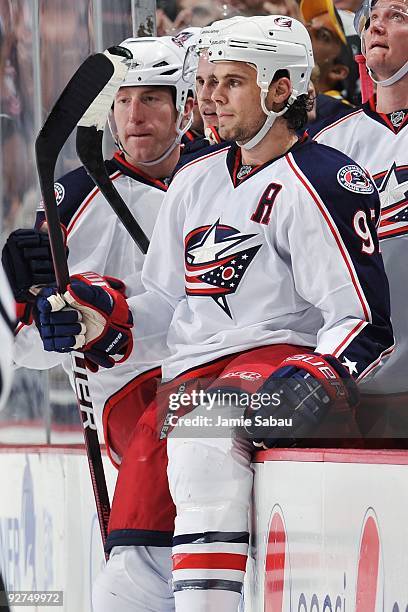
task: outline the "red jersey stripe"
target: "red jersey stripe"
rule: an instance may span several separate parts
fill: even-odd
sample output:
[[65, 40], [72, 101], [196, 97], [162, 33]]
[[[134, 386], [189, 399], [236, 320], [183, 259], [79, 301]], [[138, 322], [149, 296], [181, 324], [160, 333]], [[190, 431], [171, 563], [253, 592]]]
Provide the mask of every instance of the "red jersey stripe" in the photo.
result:
[[247, 558], [247, 555], [228, 553], [182, 553], [173, 555], [173, 570], [196, 569], [224, 569], [245, 571]]

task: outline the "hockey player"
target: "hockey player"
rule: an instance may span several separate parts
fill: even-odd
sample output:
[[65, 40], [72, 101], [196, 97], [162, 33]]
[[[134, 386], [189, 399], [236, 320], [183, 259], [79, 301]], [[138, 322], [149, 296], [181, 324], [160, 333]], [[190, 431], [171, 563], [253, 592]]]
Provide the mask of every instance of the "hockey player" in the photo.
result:
[[[328, 127], [315, 136], [317, 141], [334, 147], [354, 158], [371, 173], [379, 191], [381, 203], [381, 217], [378, 231], [385, 267], [390, 285], [392, 319], [396, 338], [396, 349], [386, 364], [372, 381], [364, 384], [361, 389], [366, 395], [360, 413], [367, 417], [362, 424], [365, 434], [369, 436], [400, 437], [408, 438], [408, 425], [405, 415], [407, 408], [407, 387], [406, 364], [408, 357], [408, 331], [406, 309], [408, 302], [408, 278], [402, 254], [408, 240], [407, 198], [408, 188], [407, 150], [408, 146], [408, 3], [403, 0], [394, 1], [380, 0], [370, 6], [366, 5], [356, 17], [356, 23], [362, 38], [362, 46], [370, 73], [377, 86], [376, 97], [372, 98], [358, 110]], [[365, 228], [361, 226], [361, 232], [365, 234]]]
[[215, 86], [214, 71], [213, 66], [208, 60], [207, 52], [214, 32], [220, 32], [231, 24], [243, 18], [242, 16], [236, 16], [231, 18], [217, 21], [202, 29], [194, 45], [190, 45], [185, 60], [184, 71], [186, 75], [191, 73], [195, 75], [196, 91], [196, 103], [203, 125], [204, 137], [187, 144], [175, 169], [175, 173], [184, 165], [196, 158], [211, 151], [214, 145], [224, 146], [218, 131], [218, 119], [215, 104], [211, 97]]
[[[194, 80], [184, 81], [182, 70], [186, 50], [179, 38], [164, 37], [128, 39], [121, 44], [130, 49], [136, 59], [116, 97], [110, 123], [119, 151], [105, 164], [111, 179], [149, 238], [167, 187], [167, 177], [171, 175], [180, 155], [180, 139], [189, 126], [192, 104], [189, 93], [194, 87]], [[84, 169], [80, 168], [57, 180], [55, 187], [61, 222], [66, 229], [69, 267], [72, 274], [86, 270], [94, 270], [105, 276], [122, 278], [128, 296], [142, 292], [140, 277], [144, 257]], [[106, 441], [109, 449], [116, 444], [115, 462], [119, 463], [130, 427], [126, 416], [134, 418], [135, 406], [144, 407], [143, 401], [154, 395], [160, 369], [153, 345], [129, 366], [125, 364], [113, 377], [107, 370], [89, 377], [98, 423], [100, 427], [105, 403], [103, 426], [107, 437], [107, 421], [110, 416], [110, 433]], [[21, 311], [30, 310], [34, 298], [30, 291], [30, 286], [52, 283], [54, 278], [47, 234], [42, 232], [45, 216], [41, 205], [36, 216], [36, 230], [16, 230], [9, 238], [3, 253], [3, 261]], [[54, 366], [61, 362], [61, 356], [56, 353], [45, 354], [35, 324], [18, 329], [15, 360], [21, 366], [40, 369]], [[119, 402], [121, 410], [118, 424], [113, 409]]]
[[186, 55], [185, 65], [189, 63], [189, 58], [192, 57], [191, 63], [192, 63], [196, 78], [196, 94], [198, 107], [203, 120], [205, 135], [212, 144], [220, 143], [220, 137], [216, 129], [218, 125], [218, 118], [216, 112], [216, 106], [212, 96], [216, 83], [214, 76], [214, 67], [208, 60], [208, 49], [214, 34], [218, 34], [231, 25], [244, 18], [241, 16], [236, 16], [229, 19], [217, 21], [202, 29], [197, 41], [195, 45], [191, 45]]
[[7, 398], [11, 383], [12, 371], [13, 341], [13, 333], [15, 325], [15, 305], [2, 267], [0, 264], [0, 344], [1, 348], [0, 355], [0, 411], [3, 406]]
[[211, 97], [214, 87], [214, 82], [213, 67], [208, 60], [207, 53], [208, 47], [210, 43], [212, 35], [238, 20], [242, 19], [241, 15], [232, 18], [218, 21], [203, 28], [196, 40], [196, 44], [190, 46], [186, 55], [184, 67], [184, 71], [186, 75], [192, 74], [195, 76], [196, 90], [196, 105], [201, 118], [205, 138], [197, 139], [186, 146], [175, 170], [175, 173], [184, 165], [198, 156], [207, 153], [210, 146], [222, 143], [222, 140], [218, 132], [218, 119], [215, 108], [215, 104]]
[[215, 104], [211, 97], [215, 82], [213, 72], [213, 67], [208, 61], [204, 53], [202, 53], [199, 59], [196, 75], [196, 90], [197, 102], [200, 114], [203, 119], [204, 129], [206, 137], [214, 144], [220, 142], [220, 138], [216, 129], [218, 125], [218, 119], [215, 110]]
[[[243, 583], [249, 538], [248, 515], [252, 482], [250, 442], [232, 435], [232, 423], [217, 429], [211, 423], [193, 438], [187, 421], [173, 419], [174, 402], [185, 405], [185, 394], [190, 392], [189, 417], [212, 416], [205, 401], [195, 406], [192, 391], [206, 390], [221, 415], [224, 392], [236, 394], [235, 414], [242, 416], [238, 398], [271, 393], [269, 404], [259, 410], [265, 419], [281, 415], [293, 418], [292, 438], [312, 431], [340, 401], [351, 408], [357, 404], [357, 382], [367, 376], [392, 349], [393, 341], [388, 309], [387, 284], [375, 230], [380, 204], [374, 185], [361, 167], [343, 154], [295, 135], [307, 119], [307, 88], [313, 62], [310, 38], [305, 27], [294, 19], [275, 15], [241, 20], [214, 37], [209, 52], [217, 85], [213, 93], [221, 136], [238, 143], [203, 157], [182, 168], [172, 182], [157, 221], [143, 271], [144, 293], [128, 300], [134, 322], [133, 333], [135, 352], [154, 334], [166, 330], [170, 354], [163, 362], [163, 375], [168, 380], [136, 426], [128, 449], [137, 449], [131, 484], [122, 480], [124, 462], [116, 486], [129, 519], [129, 529], [109, 533], [121, 592], [107, 582], [100, 587], [101, 610], [172, 611], [168, 596], [164, 549], [173, 541], [173, 584], [176, 612], [213, 611], [236, 612]], [[67, 304], [81, 312], [86, 329], [84, 353], [130, 319], [125, 309], [114, 321], [108, 315], [92, 330], [88, 318], [104, 297], [104, 290], [78, 278], [72, 281], [64, 297]], [[286, 433], [271, 425], [261, 432], [252, 429], [252, 410], [248, 410], [248, 428], [259, 446], [274, 446]], [[37, 301], [46, 326], [47, 317], [63, 320], [64, 310], [53, 309], [54, 300], [43, 297]], [[176, 507], [174, 539], [163, 518], [174, 512], [172, 499]], [[163, 550], [163, 564], [159, 570], [152, 550]], [[120, 542], [131, 537], [135, 546], [125, 551]], [[61, 331], [68, 338], [78, 333], [61, 325]], [[162, 467], [168, 462], [169, 493]], [[111, 309], [120, 298], [110, 291]], [[270, 401], [276, 390], [279, 402], [275, 408]], [[166, 445], [165, 434], [174, 426]]]

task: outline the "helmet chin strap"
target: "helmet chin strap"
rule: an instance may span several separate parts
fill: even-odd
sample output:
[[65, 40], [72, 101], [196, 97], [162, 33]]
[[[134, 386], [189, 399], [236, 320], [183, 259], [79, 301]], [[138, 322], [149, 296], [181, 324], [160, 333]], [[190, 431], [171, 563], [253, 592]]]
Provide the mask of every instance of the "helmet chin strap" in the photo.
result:
[[[177, 118], [176, 129], [177, 135], [172, 144], [165, 150], [163, 154], [154, 160], [144, 161], [138, 161], [137, 164], [148, 167], [156, 165], [167, 159], [174, 150], [180, 143], [184, 134], [187, 132], [193, 122], [192, 112], [185, 126], [180, 128], [184, 118], [184, 114], [180, 111]], [[115, 136], [111, 120], [111, 116], [109, 116], [108, 123], [112, 136], [118, 148], [124, 153], [131, 157], [120, 141], [117, 135]]]
[[180, 111], [178, 115], [176, 126], [177, 136], [173, 142], [159, 158], [149, 161], [139, 161], [138, 164], [149, 167], [159, 164], [167, 158], [181, 142], [183, 136], [188, 130], [192, 124], [193, 118], [191, 113], [189, 118], [185, 126], [182, 129], [181, 127], [184, 118], [184, 114]]
[[382, 80], [378, 80], [373, 76], [373, 72], [367, 65], [367, 69], [369, 73], [370, 77], [374, 83], [382, 87], [386, 87], [390, 86], [394, 84], [404, 77], [408, 72], [408, 60], [396, 73], [387, 79]]
[[245, 150], [250, 150], [260, 143], [267, 134], [273, 125], [277, 117], [283, 116], [287, 111], [297, 98], [297, 92], [293, 90], [286, 102], [284, 107], [280, 112], [275, 112], [267, 109], [266, 104], [266, 98], [268, 94], [268, 90], [261, 89], [261, 107], [266, 116], [266, 119], [263, 125], [259, 130], [248, 142], [244, 143], [237, 142], [238, 145]]

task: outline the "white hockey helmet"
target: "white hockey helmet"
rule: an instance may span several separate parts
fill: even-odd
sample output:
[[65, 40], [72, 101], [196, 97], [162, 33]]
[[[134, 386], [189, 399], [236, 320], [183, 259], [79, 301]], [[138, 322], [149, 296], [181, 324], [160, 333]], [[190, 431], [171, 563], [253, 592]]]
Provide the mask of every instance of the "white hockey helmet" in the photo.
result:
[[239, 15], [226, 19], [222, 20], [218, 20], [209, 25], [202, 28], [196, 44], [196, 50], [199, 52], [208, 49], [214, 36], [219, 34], [223, 30], [237, 22], [247, 19], [243, 16]]
[[199, 34], [195, 38], [194, 44], [191, 44], [186, 54], [183, 71], [186, 78], [192, 74], [195, 76], [198, 67], [199, 57], [207, 55], [207, 51], [211, 43], [212, 37], [236, 21], [244, 19], [246, 18], [242, 16], [234, 16], [234, 17], [222, 20], [218, 20], [209, 25], [199, 29]]
[[[159, 163], [167, 157], [181, 141], [182, 137], [190, 127], [192, 120], [192, 116], [186, 121], [184, 115], [185, 107], [188, 96], [194, 95], [195, 81], [195, 75], [183, 75], [183, 67], [186, 54], [189, 44], [194, 44], [195, 38], [200, 33], [200, 28], [191, 28], [180, 33], [176, 36], [129, 38], [120, 44], [132, 52], [133, 59], [126, 77], [121, 87], [140, 86], [162, 86], [173, 87], [175, 91], [175, 103], [177, 114], [176, 126], [177, 136], [173, 144], [159, 159], [142, 162], [147, 166]], [[124, 149], [120, 143], [115, 139], [120, 149]]]
[[[395, 3], [391, 0], [364, 0], [361, 6], [355, 14], [354, 19], [354, 26], [361, 39], [361, 47], [363, 55], [366, 56], [365, 39], [365, 33], [370, 25], [371, 14], [374, 7], [386, 6], [395, 11], [402, 13], [405, 17], [408, 16], [408, 0], [399, 0]], [[389, 78], [382, 80], [378, 80], [374, 77], [373, 73], [368, 64], [366, 64], [370, 76], [374, 83], [383, 87], [391, 86], [397, 82], [408, 73], [408, 58], [407, 61]]]
[[[208, 51], [208, 58], [210, 62], [238, 61], [253, 65], [257, 72], [257, 83], [261, 90], [260, 94], [262, 109], [267, 118], [263, 126], [249, 142], [241, 146], [246, 149], [251, 149], [263, 139], [272, 126], [276, 118], [284, 114], [299, 96], [308, 93], [308, 86], [314, 63], [311, 39], [304, 25], [295, 19], [280, 15], [268, 15], [270, 16], [244, 18], [213, 34]], [[276, 112], [267, 109], [266, 102], [270, 84], [278, 70], [287, 70], [292, 86], [292, 92], [283, 110]]]

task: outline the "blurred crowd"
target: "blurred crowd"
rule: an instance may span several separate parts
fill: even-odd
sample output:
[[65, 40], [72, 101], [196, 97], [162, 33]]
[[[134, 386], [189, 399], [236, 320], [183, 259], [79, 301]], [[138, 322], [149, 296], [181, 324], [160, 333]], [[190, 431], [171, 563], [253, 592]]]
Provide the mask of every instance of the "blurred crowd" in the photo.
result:
[[[156, 18], [158, 35], [169, 34], [189, 26], [202, 27], [219, 19], [240, 15], [246, 16], [276, 14], [286, 15], [304, 21], [299, 2], [294, 0], [179, 0], [157, 0]], [[337, 9], [355, 12], [361, 4], [361, 0], [335, 0], [334, 4]], [[325, 4], [316, 2], [315, 4]]]
[[[68, 3], [64, 0], [39, 0], [35, 3], [30, 0], [0, 0], [0, 177], [0, 235], [17, 225], [31, 225], [38, 196], [37, 182], [34, 160], [34, 141], [43, 121], [73, 73], [89, 54], [99, 46], [107, 47], [117, 43], [132, 34], [132, 0], [104, 0], [102, 14], [98, 15], [95, 0], [84, 0], [74, 3]], [[72, 141], [65, 147], [56, 174], [62, 174], [79, 165]]]
[[39, 14], [35, 16], [33, 3], [26, 0], [0, 0], [0, 108], [1, 162], [3, 179], [0, 191], [2, 206], [2, 227], [3, 231], [24, 220], [28, 213], [33, 212], [34, 202], [37, 197], [36, 178], [33, 155], [33, 145], [35, 136], [47, 111], [53, 104], [75, 69], [91, 51], [90, 44], [91, 30], [89, 26], [87, 9], [85, 1], [80, 11], [71, 9], [58, 0], [52, 3], [39, 1]]

